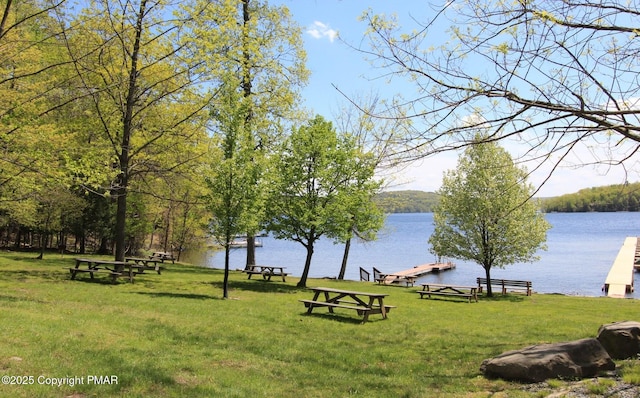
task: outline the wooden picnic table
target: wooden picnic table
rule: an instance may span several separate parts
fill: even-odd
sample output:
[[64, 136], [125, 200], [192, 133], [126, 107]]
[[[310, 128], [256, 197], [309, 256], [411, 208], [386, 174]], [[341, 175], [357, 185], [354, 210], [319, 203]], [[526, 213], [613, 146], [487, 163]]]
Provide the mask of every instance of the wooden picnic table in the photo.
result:
[[420, 298], [422, 298], [426, 295], [429, 299], [432, 296], [444, 296], [461, 297], [466, 298], [470, 303], [473, 298], [478, 303], [477, 292], [477, 286], [468, 286], [426, 283], [421, 285], [423, 289], [416, 292], [420, 294]]
[[175, 258], [171, 253], [163, 252], [153, 252], [151, 256], [149, 256], [149, 259], [153, 260], [157, 260], [161, 262], [168, 261], [172, 261], [172, 263], [175, 263]]
[[[71, 279], [75, 279], [78, 273], [89, 273], [91, 278], [94, 279], [94, 273], [105, 273], [109, 275], [114, 283], [118, 277], [124, 276], [128, 277], [129, 281], [133, 282], [135, 275], [143, 273], [146, 270], [156, 270], [160, 275], [160, 269], [158, 265], [153, 266], [143, 263], [132, 261], [127, 261], [123, 262], [119, 261], [102, 260], [83, 258], [75, 258], [75, 266], [67, 268], [71, 274]], [[134, 258], [127, 258], [128, 260], [132, 260]]]
[[248, 279], [251, 279], [251, 276], [257, 274], [262, 275], [264, 279], [270, 281], [272, 276], [281, 276], [284, 283], [287, 273], [283, 272], [286, 267], [273, 266], [267, 265], [253, 265], [248, 267], [242, 271], [248, 274]]
[[395, 306], [384, 305], [384, 298], [389, 295], [381, 293], [373, 293], [352, 291], [321, 287], [315, 287], [310, 289], [314, 292], [313, 300], [300, 300], [307, 308], [307, 314], [311, 314], [314, 307], [328, 307], [329, 312], [333, 313], [334, 308], [342, 308], [356, 310], [358, 314], [363, 316], [363, 323], [367, 321], [369, 314], [381, 314], [383, 319], [387, 319], [387, 313]]
[[118, 276], [123, 274], [115, 268], [126, 264], [125, 262], [104, 260], [81, 258], [75, 258], [75, 266], [67, 268], [71, 274], [71, 280], [75, 279], [78, 273], [89, 273], [91, 278], [94, 279], [94, 273], [106, 273], [111, 277], [113, 282], [115, 282]]
[[375, 267], [373, 267], [374, 280], [380, 284], [388, 284], [404, 282], [406, 287], [414, 286], [415, 282], [418, 277], [417, 275], [397, 274], [393, 273], [387, 274], [381, 272]]
[[409, 275], [393, 274], [380, 274], [380, 277], [376, 281], [381, 284], [404, 283], [406, 287], [412, 286], [413, 287], [418, 276]]
[[151, 270], [155, 271], [160, 275], [163, 268], [161, 265], [163, 261], [156, 259], [145, 258], [135, 257], [126, 257], [125, 262], [129, 263], [133, 263], [139, 266], [138, 269], [141, 274], [146, 270]]

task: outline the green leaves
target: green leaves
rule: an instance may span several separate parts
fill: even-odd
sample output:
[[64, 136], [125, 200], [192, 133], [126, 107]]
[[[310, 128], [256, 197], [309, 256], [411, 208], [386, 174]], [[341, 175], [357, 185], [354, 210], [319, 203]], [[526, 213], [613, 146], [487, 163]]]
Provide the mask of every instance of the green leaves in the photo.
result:
[[[382, 225], [382, 215], [370, 199], [379, 187], [379, 183], [373, 181], [375, 164], [373, 158], [362, 152], [351, 137], [337, 135], [331, 123], [325, 120], [319, 115], [305, 125], [293, 130], [290, 136], [283, 146], [273, 165], [272, 174], [273, 181], [267, 207], [268, 229], [274, 232], [276, 237], [299, 242], [312, 251], [314, 242], [323, 235], [338, 241], [344, 241], [352, 236], [354, 229], [366, 234], [376, 230]], [[310, 263], [306, 263], [303, 277], [307, 274]]]
[[492, 267], [500, 267], [517, 262], [526, 262], [536, 260], [535, 252], [544, 246], [549, 225], [539, 211], [535, 202], [530, 200], [533, 190], [532, 186], [526, 183], [526, 172], [515, 166], [509, 154], [497, 144], [492, 142], [483, 142], [479, 135], [475, 143], [468, 148], [460, 159], [456, 170], [446, 173], [440, 193], [441, 201], [434, 213], [435, 230], [429, 241], [435, 254], [476, 262], [488, 270]]

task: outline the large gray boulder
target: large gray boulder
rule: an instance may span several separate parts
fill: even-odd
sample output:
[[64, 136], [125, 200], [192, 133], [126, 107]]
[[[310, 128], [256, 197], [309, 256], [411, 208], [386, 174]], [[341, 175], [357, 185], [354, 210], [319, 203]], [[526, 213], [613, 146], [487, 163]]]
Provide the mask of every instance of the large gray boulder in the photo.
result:
[[597, 338], [609, 354], [614, 359], [618, 359], [637, 358], [640, 353], [640, 323], [633, 321], [623, 321], [600, 326]]
[[523, 349], [506, 352], [496, 357], [483, 361], [480, 370], [486, 377], [528, 382], [539, 382], [554, 378], [564, 378], [575, 379], [592, 377], [606, 371], [615, 370], [615, 364], [607, 352], [596, 338], [589, 338], [570, 342], [535, 345]]

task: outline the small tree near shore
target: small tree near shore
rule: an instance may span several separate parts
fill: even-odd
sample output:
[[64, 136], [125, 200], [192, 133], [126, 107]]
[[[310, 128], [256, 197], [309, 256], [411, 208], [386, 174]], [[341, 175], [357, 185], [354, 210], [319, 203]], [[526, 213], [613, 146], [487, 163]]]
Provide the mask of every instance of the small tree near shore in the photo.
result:
[[316, 116], [305, 125], [294, 129], [273, 163], [273, 172], [270, 195], [266, 209], [267, 221], [266, 229], [273, 232], [276, 238], [300, 242], [305, 248], [307, 253], [303, 272], [297, 286], [305, 287], [316, 242], [324, 236], [338, 242], [344, 242], [351, 236], [354, 228], [361, 228], [371, 231], [381, 224], [382, 218], [376, 217], [379, 212], [375, 207], [369, 205], [369, 198], [379, 189], [380, 183], [374, 180], [375, 164], [366, 161], [367, 155], [362, 152], [353, 138], [347, 135], [342, 136], [337, 134], [331, 123], [320, 116]]
[[[490, 271], [492, 267], [504, 268], [506, 265], [518, 262], [532, 262], [539, 259], [536, 255], [537, 249], [546, 249], [546, 232], [550, 226], [531, 197], [534, 190], [532, 186], [526, 182], [526, 171], [516, 166], [508, 152], [494, 142], [487, 142], [485, 137], [477, 136], [477, 144], [470, 145], [459, 160], [456, 170], [446, 172], [440, 192], [440, 202], [434, 212], [434, 232], [429, 240], [434, 254], [464, 260], [474, 261], [484, 267], [486, 278], [490, 280]], [[487, 296], [492, 296], [491, 284], [487, 282]]]

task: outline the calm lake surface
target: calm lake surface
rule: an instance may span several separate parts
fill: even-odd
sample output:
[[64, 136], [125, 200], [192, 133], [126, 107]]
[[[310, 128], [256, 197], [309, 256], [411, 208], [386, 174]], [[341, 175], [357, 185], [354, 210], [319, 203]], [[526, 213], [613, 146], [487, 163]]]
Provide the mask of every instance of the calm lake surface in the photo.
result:
[[[559, 293], [568, 295], [603, 296], [601, 289], [609, 270], [625, 238], [629, 236], [640, 236], [640, 213], [619, 212], [615, 213], [552, 213], [545, 216], [552, 226], [548, 233], [547, 251], [540, 251], [538, 262], [509, 265], [504, 269], [492, 268], [492, 278], [532, 280], [534, 291], [541, 293]], [[389, 214], [376, 242], [352, 242], [345, 279], [359, 280], [359, 266], [371, 272], [373, 266], [385, 273], [391, 273], [422, 264], [434, 262], [435, 258], [429, 251], [428, 239], [433, 230], [432, 213]], [[285, 266], [289, 274], [298, 276], [302, 274], [306, 253], [304, 247], [300, 243], [277, 240], [271, 237], [262, 237], [263, 246], [256, 249], [257, 264]], [[321, 240], [316, 244], [309, 277], [336, 277], [339, 271], [345, 245], [335, 245], [329, 240]], [[426, 274], [419, 282], [436, 282], [470, 285], [475, 285], [477, 277], [484, 276], [484, 269], [478, 264], [452, 260], [456, 265], [455, 269], [434, 274]], [[183, 259], [192, 263], [214, 268], [224, 268], [224, 253], [212, 251], [185, 253]], [[231, 269], [243, 269], [246, 261], [246, 250], [234, 249], [231, 254]], [[626, 295], [632, 298], [640, 298], [639, 292]]]

